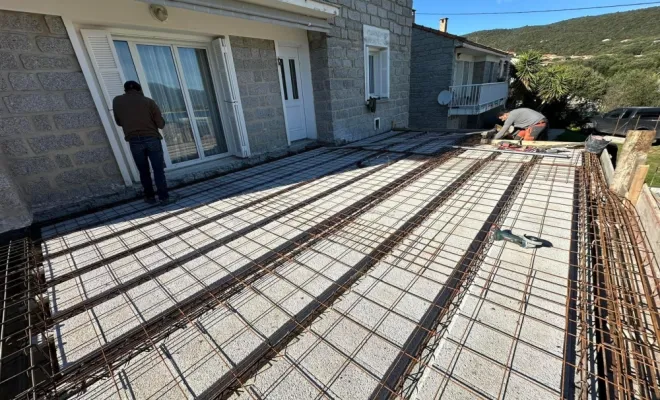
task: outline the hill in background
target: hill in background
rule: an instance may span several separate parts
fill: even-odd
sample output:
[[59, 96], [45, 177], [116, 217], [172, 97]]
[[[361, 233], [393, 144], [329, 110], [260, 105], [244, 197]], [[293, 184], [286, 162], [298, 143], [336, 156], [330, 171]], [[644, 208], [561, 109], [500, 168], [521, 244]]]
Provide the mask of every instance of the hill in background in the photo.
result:
[[571, 19], [543, 26], [529, 26], [513, 29], [503, 29], [479, 31], [466, 35], [471, 40], [489, 46], [508, 51], [521, 52], [531, 50], [564, 56], [577, 55], [593, 55], [616, 54], [641, 55], [652, 53], [660, 53], [660, 7], [652, 7], [638, 10]]

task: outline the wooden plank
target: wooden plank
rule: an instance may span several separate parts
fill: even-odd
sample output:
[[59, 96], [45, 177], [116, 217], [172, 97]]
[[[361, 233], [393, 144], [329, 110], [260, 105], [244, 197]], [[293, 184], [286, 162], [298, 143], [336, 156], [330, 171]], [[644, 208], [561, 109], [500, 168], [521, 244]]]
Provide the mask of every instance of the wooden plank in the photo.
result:
[[641, 165], [637, 167], [631, 183], [630, 188], [626, 196], [629, 201], [634, 205], [636, 204], [638, 200], [644, 184], [645, 179], [649, 169], [649, 165]]
[[601, 154], [600, 159], [601, 164], [606, 181], [608, 185], [611, 185], [614, 175], [614, 169], [611, 156], [606, 148]]
[[622, 197], [628, 192], [634, 175], [638, 166], [646, 163], [647, 155], [656, 136], [656, 131], [628, 131], [621, 152], [618, 157], [613, 179], [610, 188], [618, 195]]

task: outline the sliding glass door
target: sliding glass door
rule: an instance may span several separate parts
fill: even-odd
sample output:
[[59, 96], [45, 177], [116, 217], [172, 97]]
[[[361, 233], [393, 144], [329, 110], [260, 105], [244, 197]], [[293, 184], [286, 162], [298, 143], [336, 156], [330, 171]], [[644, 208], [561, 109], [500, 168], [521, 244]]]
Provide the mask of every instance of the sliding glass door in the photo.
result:
[[222, 126], [217, 99], [213, 83], [206, 49], [181, 46], [144, 43], [124, 40], [113, 41], [125, 76], [141, 83], [145, 95], [149, 96], [159, 105], [166, 123], [162, 132], [167, 150], [166, 160], [170, 166], [226, 154], [228, 150]]

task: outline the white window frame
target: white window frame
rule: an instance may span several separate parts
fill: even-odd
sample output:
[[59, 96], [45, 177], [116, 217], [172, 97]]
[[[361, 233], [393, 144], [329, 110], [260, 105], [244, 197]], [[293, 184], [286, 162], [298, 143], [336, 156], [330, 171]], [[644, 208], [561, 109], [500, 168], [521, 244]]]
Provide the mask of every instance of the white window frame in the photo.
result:
[[[379, 28], [367, 25], [363, 25], [364, 47], [364, 57], [365, 101], [370, 98], [387, 99], [390, 95], [390, 34], [389, 30]], [[369, 57], [374, 55], [374, 82], [375, 90], [371, 94], [370, 79], [370, 68]]]
[[[112, 43], [114, 47], [114, 41], [127, 41], [136, 72], [141, 82], [147, 82], [146, 77], [136, 45], [140, 44], [170, 47], [173, 56], [173, 60], [182, 90], [191, 128], [199, 158], [174, 164], [171, 161], [165, 140], [161, 140], [166, 166], [165, 171], [174, 170], [214, 160], [222, 159], [231, 156], [230, 141], [226, 134], [227, 128], [225, 120], [230, 117], [224, 114], [219, 102], [223, 101], [216, 76], [215, 57], [210, 43], [202, 44], [198, 42], [150, 38], [138, 36], [129, 36], [118, 34], [111, 34]], [[227, 152], [205, 157], [197, 125], [193, 123], [192, 104], [186, 83], [183, 77], [183, 71], [178, 52], [179, 47], [198, 49], [206, 50], [207, 59], [211, 73], [211, 80], [218, 104], [225, 142], [227, 146]], [[151, 97], [148, 85], [144, 84], [142, 88], [145, 95]]]
[[[472, 85], [474, 72], [474, 62], [467, 60], [456, 60], [455, 65], [453, 81], [453, 86], [463, 86]], [[465, 77], [467, 82], [468, 83], [464, 83]]]

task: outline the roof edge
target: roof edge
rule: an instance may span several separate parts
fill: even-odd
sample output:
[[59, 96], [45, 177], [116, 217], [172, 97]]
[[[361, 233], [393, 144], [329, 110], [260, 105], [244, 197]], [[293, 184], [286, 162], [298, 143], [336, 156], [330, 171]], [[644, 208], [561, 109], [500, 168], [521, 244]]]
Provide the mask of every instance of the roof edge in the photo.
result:
[[470, 40], [465, 37], [456, 35], [441, 31], [421, 25], [413, 23], [413, 28], [435, 34], [439, 36], [443, 36], [448, 38], [457, 40], [463, 43], [486, 50], [497, 53], [504, 56], [510, 56], [510, 54], [502, 50], [491, 47], [474, 42]]

